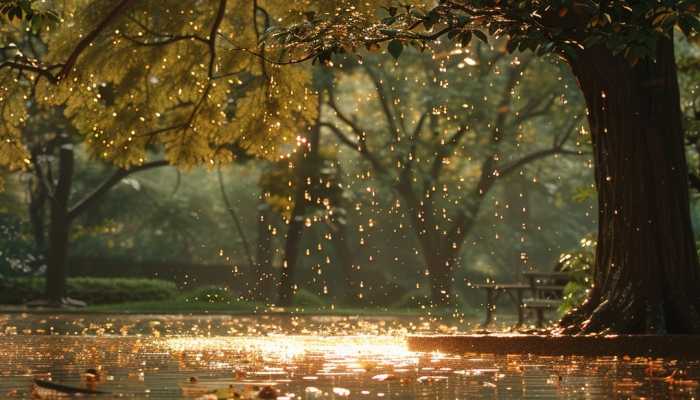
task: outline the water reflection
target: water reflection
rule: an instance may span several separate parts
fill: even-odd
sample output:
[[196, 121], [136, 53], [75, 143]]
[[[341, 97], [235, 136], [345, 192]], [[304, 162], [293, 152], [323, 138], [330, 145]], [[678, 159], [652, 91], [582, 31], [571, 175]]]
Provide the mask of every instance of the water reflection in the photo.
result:
[[[100, 389], [113, 393], [113, 398], [181, 398], [186, 395], [199, 396], [203, 392], [187, 391], [189, 378], [196, 377], [196, 387], [211, 390], [232, 386], [240, 394], [252, 394], [251, 388], [274, 387], [281, 397], [298, 399], [381, 398], [414, 399], [511, 398], [694, 398], [700, 394], [696, 382], [700, 376], [700, 363], [666, 360], [566, 357], [497, 356], [476, 354], [456, 355], [411, 352], [407, 350], [402, 336], [414, 332], [442, 332], [460, 329], [435, 321], [416, 319], [391, 319], [254, 317], [137, 317], [98, 318], [81, 316], [63, 316], [48, 318], [7, 315], [0, 322], [0, 394], [4, 398], [27, 398], [33, 378], [51, 379], [55, 382], [81, 386], [81, 373], [88, 368], [96, 368], [104, 378]], [[676, 377], [668, 379], [675, 370]]]

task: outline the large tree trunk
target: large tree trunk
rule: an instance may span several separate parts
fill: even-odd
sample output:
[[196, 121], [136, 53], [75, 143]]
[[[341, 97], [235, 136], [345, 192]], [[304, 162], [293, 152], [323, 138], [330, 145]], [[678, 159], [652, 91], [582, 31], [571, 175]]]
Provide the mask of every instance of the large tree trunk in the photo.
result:
[[51, 202], [50, 226], [49, 231], [49, 244], [47, 265], [45, 294], [49, 302], [56, 305], [61, 303], [66, 294], [67, 261], [70, 223], [68, 204], [72, 182], [74, 158], [74, 153], [71, 145], [65, 145], [60, 148], [59, 156], [58, 179]]
[[603, 46], [596, 46], [583, 51], [571, 63], [587, 102], [595, 156], [595, 178], [598, 190], [599, 214], [598, 244], [594, 272], [594, 287], [587, 302], [561, 320], [566, 333], [587, 333], [610, 332], [631, 334], [648, 333], [700, 333], [700, 272], [689, 212], [688, 171], [684, 150], [679, 93], [672, 40], [660, 40], [655, 61], [643, 60], [633, 66], [621, 56], [614, 56]]
[[317, 120], [315, 124], [310, 130], [308, 148], [301, 152], [297, 161], [297, 176], [294, 199], [294, 205], [290, 219], [285, 244], [284, 257], [278, 290], [278, 305], [285, 307], [291, 306], [295, 289], [295, 278], [297, 270], [297, 265], [301, 248], [301, 241], [304, 228], [304, 217], [307, 212], [312, 187], [318, 179], [318, 164], [320, 136], [320, 124]]

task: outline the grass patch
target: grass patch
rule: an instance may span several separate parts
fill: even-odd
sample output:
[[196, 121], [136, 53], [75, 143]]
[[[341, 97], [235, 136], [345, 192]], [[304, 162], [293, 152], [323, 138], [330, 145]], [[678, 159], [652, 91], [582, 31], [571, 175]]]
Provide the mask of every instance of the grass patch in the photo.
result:
[[150, 314], [205, 314], [209, 313], [216, 314], [232, 314], [253, 313], [258, 308], [257, 304], [244, 302], [231, 302], [233, 303], [219, 302], [190, 301], [187, 296], [180, 296], [174, 299], [157, 301], [140, 301], [117, 304], [94, 305], [81, 309], [76, 309], [77, 312], [81, 312], [139, 314], [141, 313]]
[[[91, 304], [106, 304], [123, 303], [137, 301], [154, 301], [171, 299], [177, 295], [177, 289], [175, 284], [168, 281], [153, 279], [116, 278], [72, 277], [67, 279], [66, 293], [68, 297], [78, 299]], [[0, 281], [0, 304], [17, 305], [43, 297], [44, 293], [45, 280], [41, 277], [20, 277]]]
[[82, 309], [76, 309], [72, 312], [128, 314], [226, 314], [239, 315], [244, 314], [291, 315], [346, 316], [380, 317], [384, 316], [415, 317], [423, 316], [448, 317], [454, 317], [453, 310], [431, 310], [412, 308], [376, 307], [367, 308], [349, 307], [349, 308], [313, 305], [309, 306], [293, 306], [288, 308], [272, 307], [259, 303], [237, 301], [229, 303], [202, 301], [191, 301], [191, 294], [184, 294], [176, 298], [165, 301], [146, 301], [117, 304], [95, 305]]
[[[421, 296], [411, 293], [390, 306], [333, 306], [324, 299], [317, 295], [305, 290], [298, 291], [293, 298], [293, 305], [287, 308], [273, 307], [260, 303], [247, 301], [224, 288], [211, 286], [195, 288], [185, 292], [178, 292], [173, 282], [149, 279], [109, 278], [68, 278], [68, 296], [88, 302], [87, 308], [64, 309], [60, 312], [73, 313], [126, 314], [228, 314], [237, 315], [244, 314], [348, 316], [408, 316], [459, 317], [461, 312], [456, 313], [454, 309], [432, 309], [415, 300]], [[56, 312], [50, 309], [36, 309], [28, 310], [20, 305], [30, 300], [43, 297], [44, 278], [17, 278], [10, 280], [0, 281], [0, 304], [19, 307], [5, 307], [5, 312]], [[468, 315], [476, 310], [467, 310]]]

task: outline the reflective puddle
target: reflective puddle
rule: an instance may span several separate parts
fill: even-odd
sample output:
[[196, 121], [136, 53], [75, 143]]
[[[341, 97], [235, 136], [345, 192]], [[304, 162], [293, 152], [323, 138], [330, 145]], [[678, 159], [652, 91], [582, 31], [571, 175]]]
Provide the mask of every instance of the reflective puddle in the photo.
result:
[[[451, 332], [462, 328], [429, 320], [400, 318], [387, 319], [327, 317], [179, 317], [123, 316], [103, 317], [71, 315], [49, 317], [21, 315], [0, 315], [0, 398], [27, 398], [31, 396], [33, 379], [38, 379], [83, 388], [90, 384], [107, 393], [99, 398], [199, 398], [203, 399], [242, 398], [336, 399], [345, 398], [454, 399], [479, 398], [657, 398], [690, 399], [699, 397], [700, 362], [642, 359], [563, 357], [497, 356], [482, 354], [451, 355], [408, 351], [403, 338], [410, 333]], [[94, 369], [98, 376], [96, 384], [89, 383], [88, 369]], [[43, 391], [40, 395], [62, 394]]]

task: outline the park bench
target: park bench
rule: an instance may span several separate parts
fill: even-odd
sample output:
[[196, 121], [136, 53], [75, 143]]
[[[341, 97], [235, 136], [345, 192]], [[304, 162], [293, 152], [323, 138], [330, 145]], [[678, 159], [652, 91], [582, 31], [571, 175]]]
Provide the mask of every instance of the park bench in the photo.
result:
[[[521, 274], [526, 282], [505, 284], [493, 283], [476, 284], [472, 287], [485, 290], [486, 294], [485, 310], [486, 314], [483, 326], [487, 326], [492, 322], [497, 300], [505, 293], [517, 309], [518, 317], [517, 326], [523, 325], [526, 311], [531, 309], [535, 313], [538, 327], [542, 327], [544, 323], [544, 312], [555, 309], [561, 304], [564, 287], [569, 278], [568, 274], [559, 272], [538, 272], [532, 271]], [[525, 297], [526, 292], [529, 296]]]

